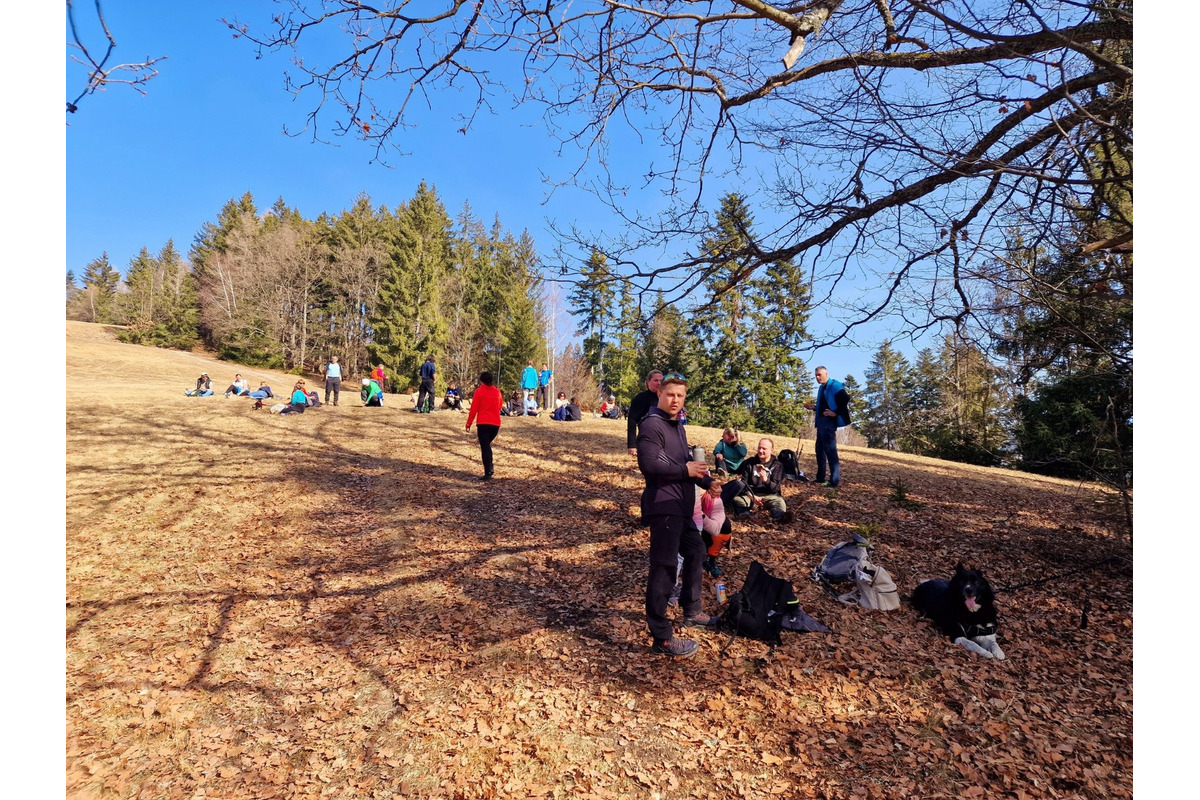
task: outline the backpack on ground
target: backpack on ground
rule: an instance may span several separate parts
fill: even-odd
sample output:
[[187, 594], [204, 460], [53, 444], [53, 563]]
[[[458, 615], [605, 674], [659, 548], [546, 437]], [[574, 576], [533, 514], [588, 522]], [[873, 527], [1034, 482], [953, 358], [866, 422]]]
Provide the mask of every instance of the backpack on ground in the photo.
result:
[[779, 453], [777, 457], [783, 468], [784, 479], [800, 480], [807, 481], [807, 479], [803, 472], [799, 469], [798, 459], [796, 453], [789, 449], [784, 449]]
[[780, 632], [784, 618], [800, 607], [791, 582], [770, 575], [758, 561], [752, 561], [742, 588], [731, 597], [722, 618], [723, 626], [733, 634], [722, 652], [740, 635], [769, 643], [773, 646], [781, 643]]
[[837, 597], [840, 602], [851, 605], [856, 604], [868, 609], [887, 611], [896, 610], [900, 605], [898, 589], [890, 574], [883, 568], [866, 560], [859, 568], [854, 589]]
[[835, 598], [840, 594], [832, 584], [845, 583], [855, 583], [861, 566], [868, 561], [869, 541], [859, 534], [854, 534], [851, 540], [838, 543], [828, 551], [821, 563], [812, 571], [811, 579], [823, 585]]

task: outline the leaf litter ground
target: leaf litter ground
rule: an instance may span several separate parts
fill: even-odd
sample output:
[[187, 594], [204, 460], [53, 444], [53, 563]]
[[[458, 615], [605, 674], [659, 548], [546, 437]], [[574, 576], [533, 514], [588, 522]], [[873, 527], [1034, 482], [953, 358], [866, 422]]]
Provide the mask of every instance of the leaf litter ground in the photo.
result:
[[[1132, 793], [1132, 549], [1117, 499], [1094, 486], [858, 448], [842, 450], [846, 484], [836, 492], [791, 482], [784, 493], [797, 521], [783, 530], [758, 519], [736, 523], [724, 579], [732, 593], [753, 558], [792, 581], [806, 611], [832, 628], [832, 634], [788, 634], [772, 655], [758, 642], [738, 640], [721, 656], [724, 634], [686, 632], [701, 642], [699, 656], [681, 663], [650, 655], [642, 608], [648, 533], [636, 523], [641, 478], [624, 448], [624, 422], [590, 419], [566, 426], [544, 418], [506, 420], [497, 443], [497, 481], [480, 484], [477, 446], [459, 413], [413, 414], [407, 396], [389, 395], [383, 409], [365, 409], [347, 392], [341, 405], [287, 418], [253, 411], [248, 400], [183, 397], [202, 369], [222, 388], [235, 372], [286, 389], [295, 377], [218, 362], [206, 356], [119, 344], [100, 326], [67, 323], [66, 756], [67, 797], [160, 798], [661, 798], [1130, 797]], [[827, 549], [859, 529], [874, 531], [875, 556], [907, 594], [920, 579], [948, 575], [957, 560], [982, 567], [996, 587], [1024, 584], [1111, 558], [1105, 566], [999, 596], [1004, 662], [986, 661], [953, 646], [906, 606], [888, 615], [839, 605], [806, 577]], [[710, 449], [720, 432], [689, 426], [689, 440]], [[890, 502], [897, 476], [915, 505]], [[717, 611], [713, 581], [705, 576], [705, 609]], [[805, 442], [800, 466], [814, 470], [811, 443]]]

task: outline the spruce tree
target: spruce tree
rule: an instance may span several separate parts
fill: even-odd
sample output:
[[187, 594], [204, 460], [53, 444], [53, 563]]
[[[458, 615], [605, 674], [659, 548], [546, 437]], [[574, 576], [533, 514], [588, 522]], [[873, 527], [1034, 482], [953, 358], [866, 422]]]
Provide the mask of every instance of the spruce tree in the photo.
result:
[[603, 391], [609, 391], [605, 367], [607, 338], [612, 322], [612, 308], [615, 295], [613, 276], [607, 263], [607, 257], [594, 249], [581, 269], [581, 277], [567, 299], [573, 313], [579, 320], [577, 333], [583, 336], [584, 353]]
[[110, 264], [106, 251], [101, 256], [93, 260], [86, 265], [82, 278], [83, 284], [84, 309], [87, 321], [102, 323], [111, 323], [115, 321], [118, 313], [116, 306], [117, 287], [120, 282], [120, 275]]
[[862, 429], [870, 447], [906, 451], [913, 445], [911, 426], [911, 414], [915, 382], [910, 364], [904, 356], [893, 348], [889, 340], [885, 340], [878, 349], [866, 374], [866, 404], [865, 419]]

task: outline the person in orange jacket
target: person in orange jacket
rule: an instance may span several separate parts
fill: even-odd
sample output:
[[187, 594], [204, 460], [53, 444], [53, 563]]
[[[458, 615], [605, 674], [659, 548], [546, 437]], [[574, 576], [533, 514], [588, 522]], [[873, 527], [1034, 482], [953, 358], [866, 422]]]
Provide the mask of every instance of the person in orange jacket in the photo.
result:
[[465, 430], [469, 431], [473, 423], [478, 419], [477, 430], [484, 470], [484, 474], [479, 480], [486, 481], [493, 479], [493, 463], [492, 442], [498, 434], [501, 422], [500, 411], [503, 404], [503, 395], [495, 385], [492, 374], [488, 371], [483, 371], [479, 378], [480, 384], [473, 393]]

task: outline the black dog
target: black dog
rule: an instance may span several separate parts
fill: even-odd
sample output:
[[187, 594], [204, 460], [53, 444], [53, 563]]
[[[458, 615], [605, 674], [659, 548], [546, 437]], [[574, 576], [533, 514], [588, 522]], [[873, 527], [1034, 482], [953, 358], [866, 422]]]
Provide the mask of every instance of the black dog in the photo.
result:
[[992, 588], [979, 569], [966, 570], [960, 562], [956, 566], [954, 575], [949, 581], [941, 579], [928, 580], [919, 584], [912, 594], [911, 602], [918, 611], [932, 620], [936, 626], [954, 642], [975, 653], [988, 658], [1004, 659], [1005, 655], [996, 642], [997, 615]]

